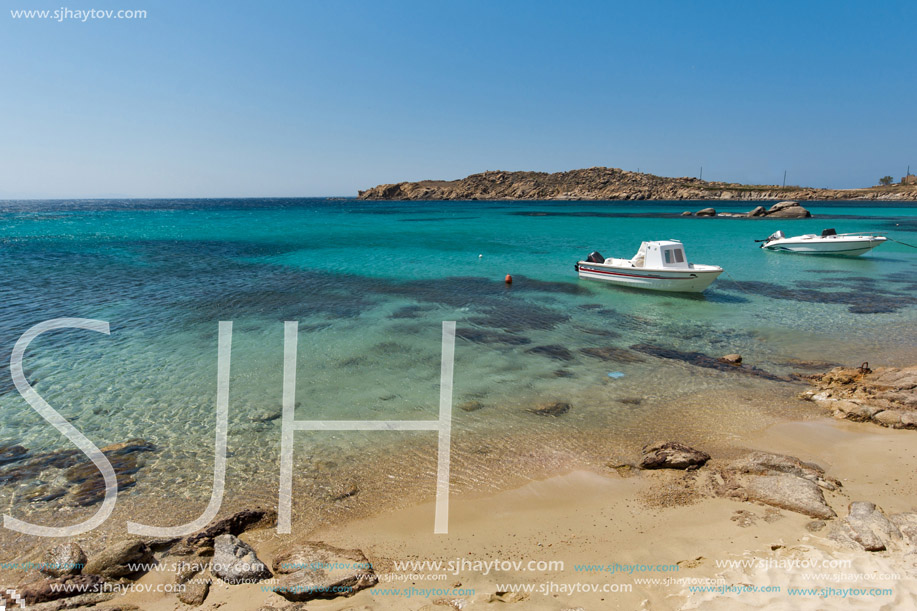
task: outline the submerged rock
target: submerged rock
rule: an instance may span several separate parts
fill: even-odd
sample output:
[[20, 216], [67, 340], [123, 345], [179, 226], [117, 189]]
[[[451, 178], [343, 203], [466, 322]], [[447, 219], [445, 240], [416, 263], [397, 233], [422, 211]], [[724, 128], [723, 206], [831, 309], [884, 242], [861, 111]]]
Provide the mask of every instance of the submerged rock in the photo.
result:
[[718, 359], [722, 363], [730, 365], [741, 365], [743, 360], [741, 355], [733, 353], [734, 354], [728, 354], [723, 356]]
[[335, 598], [341, 596], [349, 596], [362, 589], [375, 585], [378, 581], [371, 564], [363, 553], [357, 549], [342, 549], [318, 542], [314, 542], [292, 548], [277, 555], [271, 564], [277, 576], [275, 592], [290, 601], [305, 601], [322, 598]]
[[721, 360], [699, 352], [685, 352], [670, 348], [649, 344], [636, 344], [631, 346], [631, 349], [655, 357], [682, 361], [700, 367], [722, 371], [735, 372], [776, 381], [787, 381], [786, 379], [748, 365], [727, 364]]
[[570, 350], [563, 346], [556, 344], [549, 345], [537, 346], [526, 350], [527, 353], [538, 354], [557, 360], [568, 361], [574, 360], [574, 355]]
[[219, 535], [214, 540], [214, 552], [211, 571], [219, 578], [229, 584], [254, 583], [273, 576], [269, 569], [257, 556], [253, 548], [236, 537], [229, 534]]
[[604, 347], [584, 348], [579, 351], [588, 356], [605, 361], [616, 362], [645, 362], [644, 358], [627, 349], [611, 346]]
[[472, 412], [477, 411], [485, 407], [483, 403], [479, 401], [475, 400], [470, 400], [462, 403], [457, 406], [460, 410], [467, 412]]
[[28, 450], [24, 447], [20, 445], [6, 444], [7, 445], [0, 444], [0, 465], [6, 464], [22, 460], [28, 456]]
[[677, 442], [659, 442], [643, 447], [643, 456], [639, 466], [643, 469], [688, 469], [697, 468], [704, 465], [710, 458], [708, 454]]
[[561, 402], [552, 402], [550, 403], [542, 404], [535, 408], [532, 408], [526, 411], [542, 416], [559, 416], [569, 411], [571, 407], [569, 403]]

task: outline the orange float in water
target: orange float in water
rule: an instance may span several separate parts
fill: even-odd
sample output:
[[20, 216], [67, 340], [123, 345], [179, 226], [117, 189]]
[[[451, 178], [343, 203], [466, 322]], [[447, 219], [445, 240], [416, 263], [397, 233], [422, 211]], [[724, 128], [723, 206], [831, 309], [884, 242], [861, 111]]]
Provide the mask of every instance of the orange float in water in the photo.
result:
[[505, 278], [505, 280], [506, 284], [511, 284], [513, 280], [511, 275], [507, 274]]

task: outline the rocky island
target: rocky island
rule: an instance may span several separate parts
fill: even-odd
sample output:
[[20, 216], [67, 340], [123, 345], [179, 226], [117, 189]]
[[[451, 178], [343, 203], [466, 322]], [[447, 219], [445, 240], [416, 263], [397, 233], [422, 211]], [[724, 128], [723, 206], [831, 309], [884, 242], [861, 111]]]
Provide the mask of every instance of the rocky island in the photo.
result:
[[855, 189], [824, 189], [793, 186], [783, 187], [775, 185], [750, 185], [702, 180], [691, 177], [671, 178], [613, 168], [595, 167], [556, 173], [489, 171], [450, 181], [430, 180], [379, 185], [358, 193], [359, 199], [368, 200], [668, 200], [882, 200], [917, 201], [917, 185], [894, 185]]

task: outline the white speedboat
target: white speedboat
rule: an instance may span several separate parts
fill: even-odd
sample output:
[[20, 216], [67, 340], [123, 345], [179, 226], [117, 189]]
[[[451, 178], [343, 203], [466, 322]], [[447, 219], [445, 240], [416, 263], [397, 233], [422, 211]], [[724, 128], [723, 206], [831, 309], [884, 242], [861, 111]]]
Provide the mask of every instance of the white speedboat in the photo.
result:
[[643, 242], [635, 256], [630, 259], [605, 258], [597, 252], [591, 253], [587, 259], [576, 263], [575, 268], [580, 278], [598, 280], [635, 288], [674, 292], [703, 292], [723, 271], [721, 267], [710, 265], [692, 264], [687, 261], [684, 248], [680, 240]]
[[763, 241], [761, 248], [771, 251], [780, 251], [797, 253], [848, 256], [859, 256], [882, 244], [887, 238], [874, 234], [860, 233], [837, 234], [834, 229], [825, 229], [820, 235], [810, 234], [788, 237], [781, 231], [776, 232]]

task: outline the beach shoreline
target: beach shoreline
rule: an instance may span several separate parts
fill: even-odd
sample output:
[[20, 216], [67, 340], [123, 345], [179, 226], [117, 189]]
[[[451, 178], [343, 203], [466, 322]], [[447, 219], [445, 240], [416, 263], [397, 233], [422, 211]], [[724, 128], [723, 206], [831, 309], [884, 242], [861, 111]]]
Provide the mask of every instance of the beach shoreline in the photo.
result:
[[[448, 534], [433, 534], [434, 501], [422, 500], [312, 526], [298, 520], [291, 535], [279, 535], [274, 527], [251, 530], [239, 535], [269, 567], [283, 550], [317, 541], [345, 550], [361, 550], [380, 582], [351, 596], [309, 601], [309, 609], [491, 609], [512, 601], [527, 609], [750, 609], [790, 603], [794, 609], [837, 609], [877, 602], [876, 596], [852, 596], [850, 588], [864, 585], [867, 574], [895, 576], [884, 580], [881, 603], [889, 608], [917, 600], [917, 566], [913, 550], [854, 551], [840, 545], [828, 535], [844, 517], [851, 501], [872, 501], [888, 514], [917, 511], [917, 495], [908, 475], [917, 468], [912, 432], [835, 419], [819, 408], [777, 418], [696, 447], [711, 454], [709, 463], [696, 470], [638, 470], [639, 450], [610, 446], [607, 463], [557, 465], [554, 471], [495, 490], [470, 490], [452, 493]], [[792, 511], [710, 494], [702, 485], [732, 461], [754, 451], [790, 456], [822, 466], [827, 479], [837, 478], [839, 488], [824, 495], [838, 516], [820, 529], [811, 531], [812, 517]], [[175, 583], [173, 563], [190, 560], [167, 549], [155, 556], [160, 566], [129, 582], [134, 590], [100, 604], [100, 610], [115, 603], [153, 611], [188, 608], [171, 594], [149, 592]], [[213, 577], [203, 608], [237, 611], [266, 608], [300, 608], [271, 591], [271, 580], [233, 586]], [[787, 603], [790, 588], [809, 588], [818, 563], [845, 566], [833, 587], [849, 593], [842, 598], [797, 594]], [[113, 528], [92, 547], [124, 539]], [[738, 566], [750, 558], [762, 566]], [[895, 473], [886, 473], [882, 465], [895, 465]], [[35, 572], [23, 581], [39, 580]]]
[[[498, 608], [506, 601], [524, 602], [518, 609], [749, 609], [782, 604], [801, 609], [880, 608], [916, 600], [917, 582], [912, 556], [897, 552], [855, 552], [838, 548], [825, 533], [806, 530], [812, 518], [796, 513], [723, 498], [696, 497], [660, 503], [659, 489], [690, 474], [646, 471], [635, 478], [577, 470], [485, 496], [452, 498], [449, 534], [436, 536], [432, 531], [434, 504], [430, 502], [293, 536], [300, 541], [321, 541], [341, 548], [362, 550], [381, 579], [380, 583], [349, 598], [310, 601], [309, 609], [375, 609]], [[737, 441], [736, 448], [788, 454], [822, 465], [828, 474], [841, 480], [843, 488], [827, 500], [842, 518], [848, 501], [871, 500], [890, 513], [917, 510], [912, 484], [904, 479], [875, 478], [875, 464], [895, 463], [903, 475], [917, 468], [911, 432], [827, 419], [778, 423]], [[881, 583], [895, 592], [881, 599], [881, 607], [868, 605], [879, 599], [837, 599], [815, 596], [786, 597], [790, 587], [809, 587], [804, 574], [824, 571], [804, 565], [849, 563], [849, 568], [831, 573], [897, 573], [900, 578]], [[216, 581], [204, 607], [237, 610], [288, 606], [288, 602], [254, 584], [227, 586]], [[242, 536], [266, 563], [291, 542], [268, 528]], [[692, 583], [780, 588], [782, 592], [689, 592]], [[395, 562], [453, 563], [457, 570], [416, 569], [428, 579], [411, 579], [410, 571], [395, 569]], [[414, 594], [414, 601], [390, 592], [413, 585], [419, 591], [452, 588], [475, 592], [460, 596]], [[171, 597], [154, 600], [129, 594], [123, 600], [153, 611], [176, 608]], [[728, 562], [752, 558], [770, 567], [730, 568]], [[562, 563], [564, 569], [527, 570], [531, 561]], [[506, 594], [507, 586], [527, 584], [535, 586], [533, 594]], [[607, 587], [620, 591], [598, 593], [568, 592], [561, 588]], [[140, 583], [155, 583], [163, 575], [150, 573]], [[864, 584], [839, 580], [837, 588]], [[654, 578], [663, 579], [658, 584], [636, 583]], [[498, 566], [519, 562], [505, 571]], [[498, 561], [492, 572], [484, 565]]]

